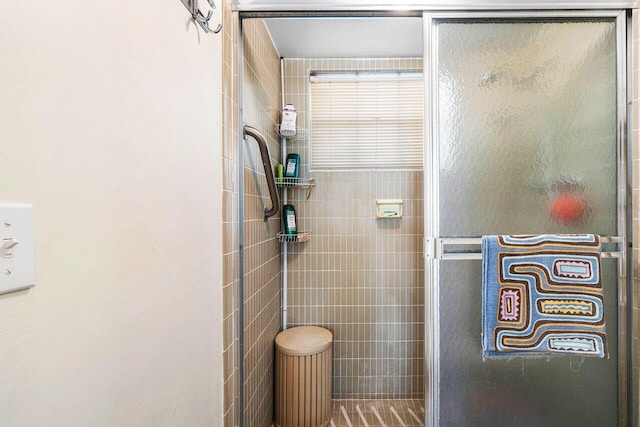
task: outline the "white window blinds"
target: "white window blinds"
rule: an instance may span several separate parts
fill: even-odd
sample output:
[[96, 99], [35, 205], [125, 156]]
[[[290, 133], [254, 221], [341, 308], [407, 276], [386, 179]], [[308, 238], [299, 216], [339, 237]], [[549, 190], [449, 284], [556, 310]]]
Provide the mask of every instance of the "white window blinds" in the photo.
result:
[[311, 170], [347, 170], [368, 169], [421, 170], [423, 161], [423, 85], [421, 73], [351, 73], [329, 75], [317, 74], [311, 76]]

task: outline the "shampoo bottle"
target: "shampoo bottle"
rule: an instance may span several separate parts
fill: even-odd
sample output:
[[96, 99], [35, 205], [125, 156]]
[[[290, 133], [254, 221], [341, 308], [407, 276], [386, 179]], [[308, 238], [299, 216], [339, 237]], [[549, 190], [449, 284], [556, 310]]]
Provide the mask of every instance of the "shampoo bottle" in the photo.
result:
[[299, 172], [299, 168], [300, 158], [299, 154], [289, 153], [286, 158], [284, 176], [287, 178], [298, 178]]
[[284, 230], [285, 234], [290, 235], [297, 235], [296, 219], [295, 210], [293, 205], [288, 204], [283, 206], [283, 216]]

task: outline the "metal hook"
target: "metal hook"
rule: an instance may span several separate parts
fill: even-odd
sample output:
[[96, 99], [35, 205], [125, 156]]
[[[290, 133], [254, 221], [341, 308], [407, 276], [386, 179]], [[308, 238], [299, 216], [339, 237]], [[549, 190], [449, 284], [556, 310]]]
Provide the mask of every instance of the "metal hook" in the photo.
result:
[[[209, 10], [206, 16], [199, 10], [198, 5], [198, 0], [181, 0], [182, 2], [189, 11], [194, 19], [206, 33], [212, 32], [216, 34], [222, 30], [222, 26], [223, 25], [219, 24], [214, 31], [209, 26], [209, 22], [213, 14], [213, 10]], [[215, 9], [216, 7], [214, 0], [206, 0], [211, 8], [211, 9]]]
[[208, 13], [206, 17], [202, 14], [202, 12], [198, 10], [197, 12], [192, 15], [192, 16], [197, 22], [207, 24], [207, 28], [208, 26], [208, 22], [210, 19], [213, 13], [212, 11], [208, 11]]
[[[211, 8], [212, 9], [216, 9], [216, 7], [215, 0], [207, 0], [208, 3]], [[218, 24], [215, 30], [213, 30], [211, 31], [215, 34], [219, 33], [222, 29], [222, 25], [220, 24]], [[210, 10], [207, 18], [207, 27], [210, 31], [211, 30], [208, 24], [208, 22], [211, 16], [212, 12]]]

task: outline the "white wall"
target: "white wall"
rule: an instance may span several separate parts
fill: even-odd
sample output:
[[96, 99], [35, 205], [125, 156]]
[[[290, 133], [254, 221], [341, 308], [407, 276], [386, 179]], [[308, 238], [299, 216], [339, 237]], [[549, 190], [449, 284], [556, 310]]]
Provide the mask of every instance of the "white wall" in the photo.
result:
[[222, 418], [221, 260], [221, 120], [220, 35], [205, 34], [194, 26], [180, 0], [166, 0], [89, 2], [78, 0], [61, 0], [54, 3], [26, 0], [0, 2], [0, 202], [34, 203], [37, 285], [32, 290], [0, 297], [0, 426], [105, 426], [220, 425]]

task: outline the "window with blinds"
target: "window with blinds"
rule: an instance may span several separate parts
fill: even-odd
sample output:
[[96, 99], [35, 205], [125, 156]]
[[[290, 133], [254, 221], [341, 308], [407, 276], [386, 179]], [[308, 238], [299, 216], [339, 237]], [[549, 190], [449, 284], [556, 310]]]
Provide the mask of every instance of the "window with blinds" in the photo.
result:
[[399, 170], [421, 170], [423, 166], [423, 82], [421, 73], [386, 72], [382, 73], [351, 73], [311, 74], [311, 170], [369, 170], [376, 169]]

